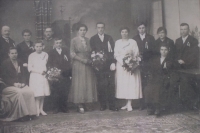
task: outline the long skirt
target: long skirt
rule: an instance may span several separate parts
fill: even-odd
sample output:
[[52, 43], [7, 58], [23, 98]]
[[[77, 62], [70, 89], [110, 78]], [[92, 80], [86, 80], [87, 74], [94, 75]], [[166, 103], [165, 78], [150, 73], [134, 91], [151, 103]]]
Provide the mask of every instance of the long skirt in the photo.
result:
[[97, 93], [96, 82], [96, 78], [94, 73], [92, 69], [89, 65], [86, 65], [78, 61], [74, 61], [73, 63], [72, 74], [72, 85], [69, 96], [69, 101], [75, 103], [87, 103], [96, 102], [97, 100]]
[[23, 88], [17, 88], [13, 86], [12, 86], [4, 89], [2, 93], [2, 98], [1, 105], [4, 111], [3, 111], [6, 115], [4, 119], [0, 119], [3, 121], [12, 121], [23, 117], [29, 115], [36, 115], [36, 108], [34, 94], [28, 86], [26, 86]]

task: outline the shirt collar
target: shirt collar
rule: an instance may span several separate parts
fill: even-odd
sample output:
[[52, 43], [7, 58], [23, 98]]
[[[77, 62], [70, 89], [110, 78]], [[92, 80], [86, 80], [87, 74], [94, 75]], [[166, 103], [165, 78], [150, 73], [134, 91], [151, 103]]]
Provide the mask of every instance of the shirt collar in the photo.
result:
[[48, 39], [46, 38], [44, 39], [48, 41], [52, 40], [52, 37]]
[[144, 39], [146, 35], [146, 33], [142, 34], [144, 35], [140, 34], [139, 34], [142, 39]]
[[186, 40], [187, 39], [189, 35], [186, 36], [181, 38], [184, 40]]
[[104, 34], [100, 35], [100, 34], [97, 35], [100, 37], [104, 37]]
[[3, 36], [1, 37], [5, 39], [5, 40], [9, 40], [9, 37], [7, 38]]

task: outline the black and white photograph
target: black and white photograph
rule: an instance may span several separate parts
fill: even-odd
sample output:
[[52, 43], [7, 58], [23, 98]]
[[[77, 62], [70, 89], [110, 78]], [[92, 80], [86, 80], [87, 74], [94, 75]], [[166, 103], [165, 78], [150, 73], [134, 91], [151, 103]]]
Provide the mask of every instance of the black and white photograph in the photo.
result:
[[0, 133], [200, 133], [200, 0], [0, 0]]

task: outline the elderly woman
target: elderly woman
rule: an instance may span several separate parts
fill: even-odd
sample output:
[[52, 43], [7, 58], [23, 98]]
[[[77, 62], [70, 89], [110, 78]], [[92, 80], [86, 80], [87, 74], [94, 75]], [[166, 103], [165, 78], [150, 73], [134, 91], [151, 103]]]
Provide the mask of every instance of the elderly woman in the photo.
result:
[[26, 79], [25, 79], [23, 63], [19, 60], [17, 58], [18, 55], [17, 50], [16, 48], [10, 48], [9, 51], [8, 56], [9, 54], [9, 59], [5, 60], [2, 64], [1, 69], [1, 76], [3, 80], [6, 85], [6, 88], [3, 89], [2, 94], [2, 101], [4, 106], [6, 117], [3, 121], [11, 121], [16, 120], [20, 118], [22, 118], [26, 116], [30, 116], [27, 118], [30, 118], [35, 115], [36, 115], [36, 107], [35, 103], [34, 94], [29, 88], [26, 84]]
[[70, 55], [72, 59], [72, 85], [70, 95], [70, 101], [78, 105], [78, 110], [80, 113], [84, 113], [85, 110], [84, 105], [86, 103], [90, 103], [95, 102], [97, 101], [97, 97], [96, 80], [93, 70], [91, 66], [90, 55], [91, 57], [91, 49], [89, 41], [89, 39], [85, 37], [85, 35], [88, 29], [86, 25], [82, 24], [80, 25], [79, 25], [77, 29], [78, 33], [78, 36], [72, 39], [71, 44], [70, 51]]

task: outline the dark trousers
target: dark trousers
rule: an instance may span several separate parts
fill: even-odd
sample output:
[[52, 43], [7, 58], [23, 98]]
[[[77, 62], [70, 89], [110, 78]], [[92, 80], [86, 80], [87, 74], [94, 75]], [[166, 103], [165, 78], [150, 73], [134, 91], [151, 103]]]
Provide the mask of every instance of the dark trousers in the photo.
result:
[[64, 110], [68, 109], [67, 100], [68, 100], [68, 96], [71, 85], [71, 81], [69, 77], [68, 78], [64, 78], [58, 82], [54, 82], [51, 87], [52, 90], [51, 93], [53, 105], [53, 109]]
[[111, 72], [105, 73], [107, 72], [101, 72], [100, 74], [100, 71], [97, 75], [96, 73], [97, 81], [98, 96], [100, 104], [102, 107], [106, 107], [108, 101], [109, 105], [109, 108], [115, 108], [115, 100], [116, 102], [115, 93], [115, 72]]
[[196, 87], [196, 82], [194, 78], [192, 77], [187, 76], [183, 75], [181, 75], [180, 80], [180, 99], [182, 103], [183, 101], [183, 105], [184, 104], [188, 107], [190, 107], [194, 105], [197, 100], [197, 97], [198, 91]]

